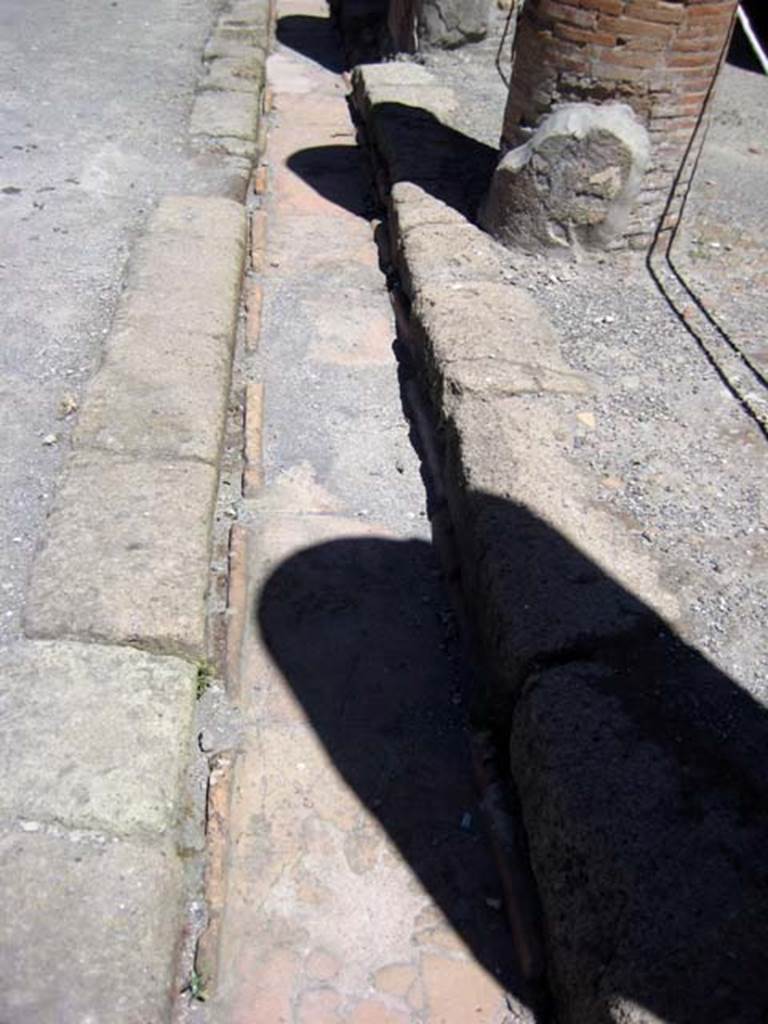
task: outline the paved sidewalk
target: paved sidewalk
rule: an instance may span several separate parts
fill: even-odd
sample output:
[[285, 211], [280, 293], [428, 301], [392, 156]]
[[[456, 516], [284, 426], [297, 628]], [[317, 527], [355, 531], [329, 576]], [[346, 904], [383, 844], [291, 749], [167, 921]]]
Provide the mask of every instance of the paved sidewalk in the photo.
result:
[[[256, 213], [250, 296], [262, 295], [258, 352], [251, 351], [247, 417], [246, 622], [241, 664], [230, 685], [244, 715], [244, 745], [234, 770], [227, 897], [221, 927], [218, 981], [212, 1000], [196, 1009], [201, 1019], [229, 1024], [417, 1024], [506, 1024], [527, 1018], [502, 907], [501, 888], [482, 828], [470, 770], [465, 707], [469, 677], [428, 531], [420, 469], [401, 407], [394, 324], [372, 234], [365, 181], [324, 3], [286, 0], [279, 6], [276, 51], [267, 64], [275, 105], [268, 147], [269, 185], [266, 195], [266, 257], [259, 252], [264, 214]], [[257, 488], [258, 398], [264, 385], [264, 485]], [[253, 349], [257, 341], [253, 311], [248, 333]]]
[[[11, 429], [0, 448], [0, 463], [5, 469], [0, 507], [14, 507], [4, 526], [26, 555], [35, 547], [31, 565], [13, 556], [0, 571], [4, 599], [0, 604], [0, 763], [6, 783], [0, 803], [0, 1020], [5, 1024], [160, 1024], [171, 1019], [184, 984], [192, 983], [191, 958], [204, 841], [202, 811], [210, 745], [193, 747], [193, 725], [215, 718], [212, 693], [206, 696], [207, 714], [196, 715], [196, 700], [207, 687], [216, 655], [220, 571], [211, 556], [246, 244], [245, 196], [258, 146], [259, 114], [270, 9], [265, 0], [189, 3], [184, 26], [168, 4], [142, 24], [139, 11], [95, 15], [82, 0], [54, 13], [44, 1], [25, 20], [13, 1], [0, 2], [0, 20], [11, 28], [8, 72], [15, 84], [24, 66], [24, 86], [12, 94], [10, 116], [22, 139], [3, 165], [12, 182], [0, 185], [0, 220], [8, 223], [6, 326], [10, 332], [0, 365], [0, 392]], [[39, 468], [32, 432], [54, 415], [52, 391], [66, 386], [59, 424], [43, 444], [63, 457], [46, 524], [27, 514], [29, 488]], [[32, 258], [46, 226], [71, 240], [46, 251], [62, 257], [56, 265]], [[60, 71], [67, 82], [50, 113], [51, 83]], [[101, 346], [82, 336], [97, 311]], [[100, 364], [81, 394], [76, 386], [100, 355]], [[30, 579], [22, 609], [17, 583], [27, 573]], [[133, 51], [137, 38], [148, 35], [141, 61]], [[39, 48], [45, 51], [45, 72], [30, 58]], [[112, 123], [118, 123], [124, 151], [112, 142]], [[49, 463], [41, 487], [49, 488], [55, 465]], [[120, 59], [105, 59], [120, 36]], [[94, 274], [108, 289], [85, 286]], [[46, 31], [31, 31], [42, 16]]]

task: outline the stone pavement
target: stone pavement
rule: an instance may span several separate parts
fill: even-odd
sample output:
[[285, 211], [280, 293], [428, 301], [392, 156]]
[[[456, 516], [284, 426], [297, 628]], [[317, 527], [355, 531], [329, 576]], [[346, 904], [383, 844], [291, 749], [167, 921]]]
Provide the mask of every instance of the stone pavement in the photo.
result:
[[[203, 841], [201, 819], [206, 766], [201, 749], [192, 753], [196, 701], [212, 673], [211, 551], [246, 244], [244, 198], [257, 145], [269, 6], [261, 0], [232, 0], [220, 9], [201, 63], [202, 45], [188, 57], [199, 77], [196, 102], [188, 79], [190, 127], [171, 103], [173, 53], [189, 47], [179, 25], [158, 13], [155, 27], [167, 69], [162, 81], [169, 110], [136, 138], [121, 122], [123, 144], [143, 148], [150, 133], [176, 132], [185, 154], [166, 166], [162, 193], [144, 195], [153, 204], [139, 239], [131, 221], [132, 254], [104, 338], [103, 361], [82, 393], [66, 393], [61, 426], [45, 443], [63, 453], [61, 475], [43, 536], [37, 538], [23, 613], [24, 634], [0, 649], [0, 760], [5, 782], [0, 800], [0, 1020], [5, 1024], [159, 1024], [170, 1019], [192, 963], [184, 960]], [[119, 172], [107, 188], [107, 166], [130, 174], [131, 160], [108, 145], [100, 154], [103, 187], [96, 209], [53, 202], [85, 251], [94, 235], [73, 228], [90, 220], [104, 220], [108, 239], [126, 228]], [[60, 39], [46, 51], [46, 86], [53, 67], [80, 63], [72, 25], [95, 47], [104, 23], [70, 5]], [[10, 289], [35, 306], [35, 317], [52, 316], [29, 269], [35, 262], [29, 238], [20, 230], [11, 243]], [[13, 456], [9, 487], [16, 488], [16, 462], [28, 456], [26, 417], [10, 404]], [[125, 33], [126, 61], [117, 69], [88, 54], [100, 75], [151, 76], [153, 69], [136, 60]], [[93, 256], [68, 249], [64, 280], [89, 276]], [[10, 325], [31, 352], [37, 335], [9, 302]], [[66, 93], [58, 118], [80, 118], [80, 99]], [[93, 129], [84, 124], [72, 134], [85, 155]], [[44, 107], [31, 75], [23, 102]], [[85, 95], [93, 75], [70, 75]], [[49, 143], [39, 125], [30, 151]], [[172, 181], [185, 187], [185, 195], [167, 194]], [[2, 357], [14, 356], [14, 336]], [[23, 192], [10, 184], [3, 197]], [[109, 107], [107, 89], [98, 101]]]
[[[262, 206], [253, 219], [247, 359], [245, 558], [232, 586], [243, 595], [243, 648], [231, 661], [230, 690], [244, 717], [243, 746], [233, 768], [228, 853], [208, 881], [219, 968], [209, 958], [211, 1000], [194, 1008], [195, 1019], [232, 1024], [468, 1024], [500, 1024], [529, 1019], [502, 907], [503, 896], [477, 805], [467, 740], [466, 699], [471, 680], [428, 532], [419, 462], [411, 446], [397, 379], [410, 373], [392, 350], [396, 333], [373, 235], [369, 192], [347, 105], [347, 91], [324, 4], [316, 0], [283, 0], [278, 9], [277, 46], [267, 65], [273, 105], [266, 177], [261, 171]], [[227, 796], [217, 801], [226, 817]]]

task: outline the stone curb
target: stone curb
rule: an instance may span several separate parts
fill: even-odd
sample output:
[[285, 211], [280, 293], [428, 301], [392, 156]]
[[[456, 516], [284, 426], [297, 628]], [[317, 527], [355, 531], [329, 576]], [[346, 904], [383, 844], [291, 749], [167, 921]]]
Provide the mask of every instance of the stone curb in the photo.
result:
[[[437, 420], [440, 473], [462, 590], [476, 624], [492, 681], [485, 715], [512, 738], [511, 762], [544, 914], [548, 980], [564, 1020], [657, 1021], [643, 966], [647, 948], [664, 948], [664, 923], [621, 911], [632, 901], [633, 880], [622, 853], [607, 861], [598, 838], [627, 831], [627, 799], [638, 812], [629, 843], [640, 864], [663, 854], [668, 862], [687, 813], [675, 778], [680, 769], [662, 753], [670, 726], [652, 706], [645, 715], [642, 733], [621, 698], [627, 667], [615, 657], [643, 660], [649, 643], [674, 649], [673, 624], [680, 618], [677, 602], [662, 584], [660, 567], [641, 549], [626, 524], [600, 507], [596, 481], [576, 468], [560, 440], [572, 436], [576, 419], [588, 413], [592, 382], [563, 363], [556, 332], [527, 293], [513, 285], [494, 242], [461, 215], [470, 202], [440, 176], [451, 173], [451, 160], [434, 153], [419, 167], [412, 134], [414, 104], [432, 125], [451, 107], [421, 68], [398, 91], [395, 85], [400, 64], [357, 67], [352, 76], [354, 98], [389, 212], [390, 248], [400, 290], [395, 303]], [[675, 998], [675, 968], [663, 968], [657, 989], [671, 1005]], [[628, 791], [645, 772], [649, 793], [642, 806]], [[655, 896], [660, 907], [670, 900], [668, 880]], [[623, 756], [608, 737], [624, 735]], [[605, 798], [595, 780], [611, 779]], [[653, 748], [654, 774], [648, 774], [648, 749]], [[686, 884], [671, 868], [675, 888]], [[692, 656], [692, 672], [705, 671]]]
[[[220, 154], [233, 173], [226, 192], [234, 196], [174, 196], [162, 200], [131, 257], [127, 281], [106, 343], [104, 360], [86, 391], [41, 548], [33, 564], [23, 627], [28, 638], [0, 656], [2, 715], [8, 731], [5, 774], [17, 781], [0, 802], [0, 859], [3, 863], [5, 920], [0, 930], [0, 961], [5, 981], [0, 998], [0, 1017], [9, 1024], [25, 1021], [56, 1022], [96, 1017], [105, 1024], [159, 1024], [176, 1014], [182, 975], [193, 965], [181, 962], [183, 908], [194, 873], [180, 853], [189, 813], [187, 774], [199, 670], [210, 650], [211, 539], [248, 243], [245, 198], [262, 130], [264, 63], [273, 10], [265, 0], [233, 0], [221, 17], [208, 47], [190, 128], [197, 144]], [[209, 885], [225, 848], [208, 835]], [[222, 786], [211, 780], [209, 815], [217, 821]]]
[[190, 131], [199, 146], [252, 162], [259, 152], [261, 119], [264, 103], [265, 67], [273, 15], [272, 4], [263, 0], [232, 0], [221, 16], [204, 50], [204, 69], [198, 83], [198, 92], [191, 114]]

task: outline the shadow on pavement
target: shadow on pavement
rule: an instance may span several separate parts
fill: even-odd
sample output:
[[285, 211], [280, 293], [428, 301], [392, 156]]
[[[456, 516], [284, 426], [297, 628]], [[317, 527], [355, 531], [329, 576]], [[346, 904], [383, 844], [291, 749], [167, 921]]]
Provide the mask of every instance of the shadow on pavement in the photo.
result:
[[[473, 220], [479, 204], [487, 190], [499, 156], [496, 150], [444, 124], [431, 113], [419, 107], [398, 103], [381, 103], [376, 106], [377, 136], [398, 135], [398, 144], [392, 147], [387, 163], [393, 181], [411, 181]], [[325, 197], [354, 212], [358, 212], [355, 200], [346, 184], [333, 182], [331, 172], [334, 167], [344, 176], [355, 159], [356, 146], [329, 146], [310, 149], [294, 154], [288, 161], [288, 166]], [[287, 15], [278, 19], [276, 32], [279, 42], [333, 72], [339, 73], [345, 68], [340, 54], [338, 37], [329, 19], [305, 15]]]
[[[616, 1006], [641, 1007], [667, 1022], [765, 1022], [768, 1016], [765, 951], [768, 947], [768, 718], [756, 700], [673, 633], [651, 610], [544, 523], [516, 504], [477, 493], [471, 499], [474, 514], [491, 523], [513, 590], [526, 598], [510, 631], [543, 637], [570, 631], [578, 642], [517, 667], [516, 703], [511, 718], [512, 754], [546, 918], [552, 989], [559, 1000], [559, 1019], [582, 1024], [641, 1019]], [[467, 681], [455, 638], [444, 630], [450, 619], [432, 547], [421, 540], [348, 539], [311, 547], [279, 565], [264, 586], [255, 614], [266, 645], [344, 779], [387, 832], [409, 866], [479, 962], [525, 1002], [532, 998], [512, 967], [510, 938], [484, 900], [496, 890], [488, 854], [476, 831], [465, 737], [465, 716], [456, 696]], [[501, 661], [516, 656], [502, 622], [485, 629], [496, 641]]]
[[309, 15], [285, 15], [278, 18], [276, 25], [276, 37], [279, 43], [310, 59], [330, 71], [340, 75], [344, 69], [344, 63], [340, 57], [338, 40], [328, 19]]
[[285, 161], [289, 169], [324, 198], [358, 216], [367, 219], [371, 212], [365, 194], [364, 170], [359, 149], [355, 146], [342, 144], [312, 147], [297, 151]]
[[[452, 207], [469, 219], [474, 220], [480, 202], [487, 191], [498, 159], [497, 151], [444, 124], [430, 113], [420, 108], [398, 103], [381, 103], [376, 108], [376, 139], [371, 140], [375, 146], [377, 139], [398, 136], [398, 142], [390, 147], [384, 165], [388, 167], [392, 182], [408, 181], [418, 185], [431, 195]], [[355, 145], [315, 147], [294, 153], [287, 161], [289, 167], [320, 194], [347, 209], [357, 212], [357, 199], [344, 179], [353, 167], [360, 168], [360, 151]], [[334, 170], [341, 176], [339, 181], [332, 180]]]

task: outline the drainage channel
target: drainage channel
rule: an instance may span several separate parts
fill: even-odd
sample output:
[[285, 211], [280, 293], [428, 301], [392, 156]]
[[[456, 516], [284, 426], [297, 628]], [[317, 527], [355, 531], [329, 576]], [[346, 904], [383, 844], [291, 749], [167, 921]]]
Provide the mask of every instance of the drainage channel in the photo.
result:
[[402, 316], [396, 319], [398, 286], [385, 250], [386, 224], [347, 106], [336, 42], [322, 4], [282, 2], [269, 76], [273, 101], [267, 154], [249, 199], [253, 234], [214, 541], [210, 662], [201, 666], [196, 771], [191, 783], [189, 852], [200, 894], [205, 863], [205, 894], [191, 902], [176, 1021], [282, 1020], [306, 1024], [323, 1021], [504, 1022], [547, 1019], [536, 904], [502, 749], [474, 707], [480, 673], [455, 577], [455, 557], [441, 493], [439, 439], [417, 381]]

